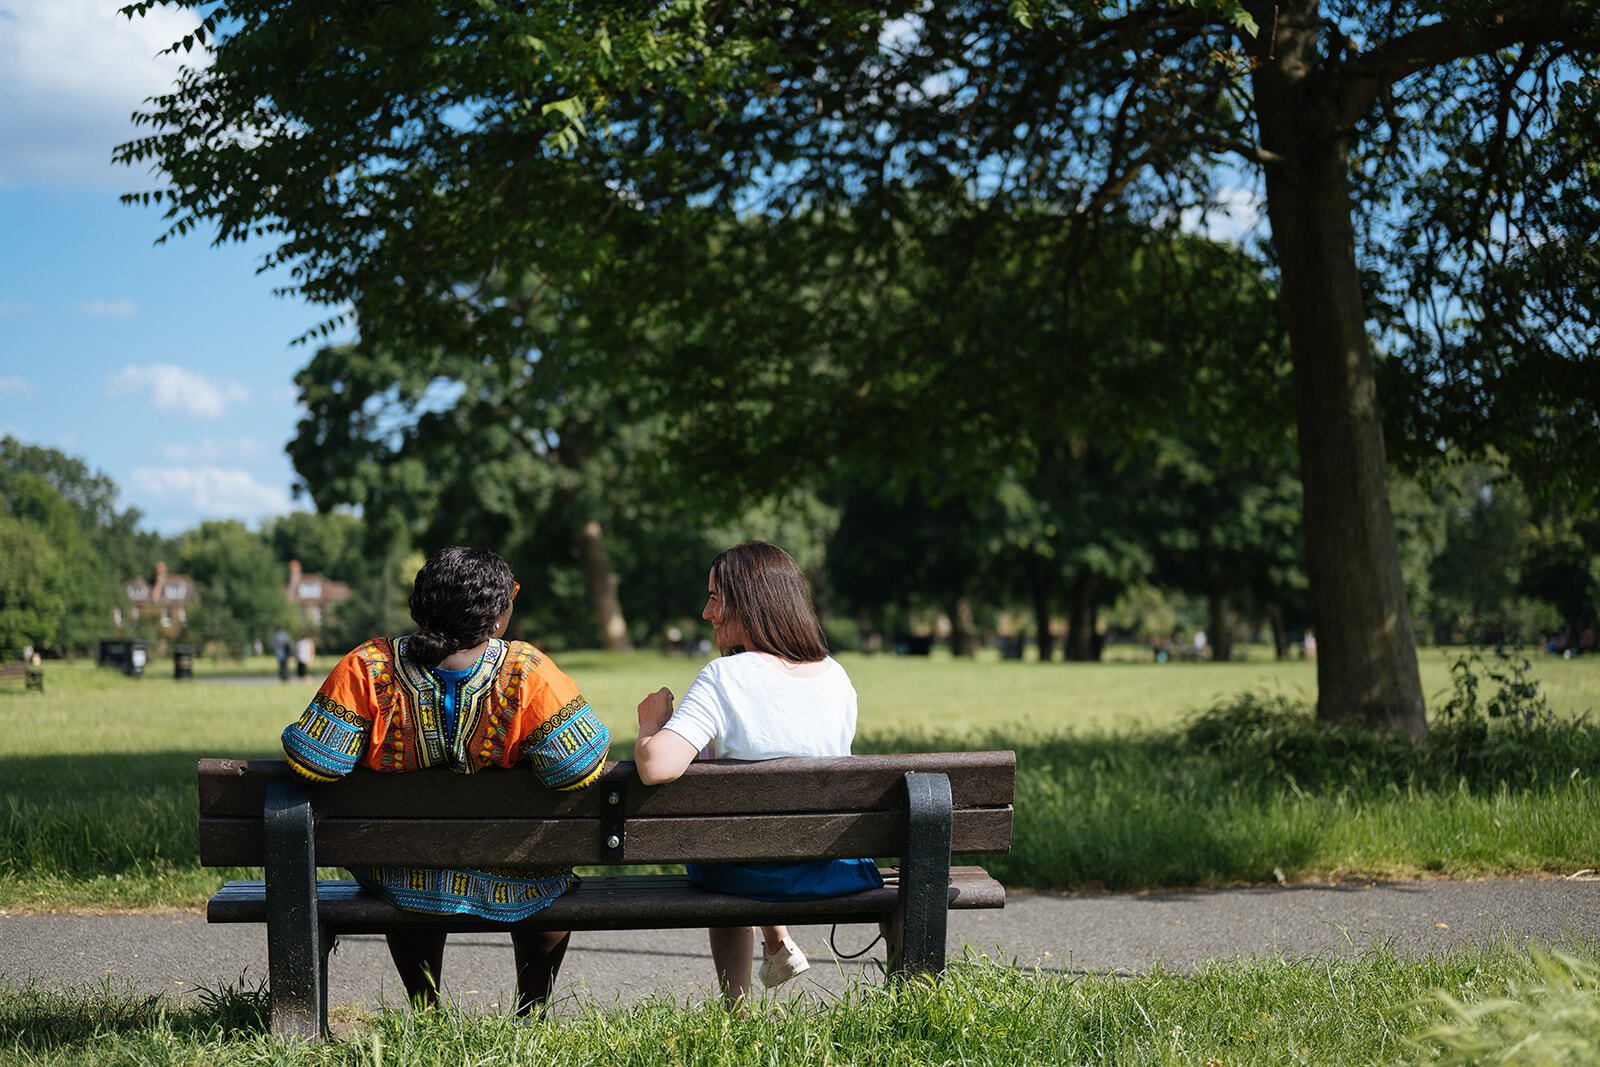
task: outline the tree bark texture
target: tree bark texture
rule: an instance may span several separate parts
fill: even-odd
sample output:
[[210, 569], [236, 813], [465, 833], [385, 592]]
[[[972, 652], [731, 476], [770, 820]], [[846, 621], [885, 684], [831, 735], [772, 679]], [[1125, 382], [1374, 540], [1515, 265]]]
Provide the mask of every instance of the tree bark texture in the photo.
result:
[[1337, 85], [1319, 67], [1317, 2], [1280, 3], [1264, 27], [1262, 50], [1253, 79], [1261, 146], [1280, 160], [1265, 167], [1269, 217], [1280, 270], [1293, 367], [1310, 600], [1318, 641], [1318, 719], [1402, 732], [1416, 739], [1427, 734], [1425, 708], [1387, 489], [1387, 465], [1355, 250], [1348, 177], [1349, 132], [1337, 123]]
[[596, 519], [582, 523], [579, 532], [580, 562], [590, 605], [598, 626], [603, 648], [613, 651], [632, 652], [633, 648], [623, 613], [618, 590], [619, 582], [605, 546], [603, 528]]

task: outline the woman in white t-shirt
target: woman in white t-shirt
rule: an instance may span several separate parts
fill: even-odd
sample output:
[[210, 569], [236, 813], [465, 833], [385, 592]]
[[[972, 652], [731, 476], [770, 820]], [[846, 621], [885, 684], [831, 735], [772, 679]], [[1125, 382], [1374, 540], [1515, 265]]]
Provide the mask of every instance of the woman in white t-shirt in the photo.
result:
[[[712, 562], [703, 617], [712, 623], [721, 657], [704, 667], [675, 711], [672, 693], [664, 687], [639, 703], [635, 761], [642, 782], [652, 786], [677, 779], [696, 758], [760, 760], [791, 756], [824, 757], [850, 755], [857, 717], [857, 697], [844, 669], [829, 655], [801, 570], [781, 547], [751, 541], [723, 552]], [[837, 896], [883, 885], [881, 877], [870, 859], [844, 859], [793, 863], [688, 865], [690, 879], [709, 889], [764, 899]], [[732, 1003], [748, 991], [753, 947], [752, 929], [710, 929], [711, 950], [724, 996]], [[783, 927], [763, 927], [762, 983], [772, 988], [806, 969], [810, 965]]]

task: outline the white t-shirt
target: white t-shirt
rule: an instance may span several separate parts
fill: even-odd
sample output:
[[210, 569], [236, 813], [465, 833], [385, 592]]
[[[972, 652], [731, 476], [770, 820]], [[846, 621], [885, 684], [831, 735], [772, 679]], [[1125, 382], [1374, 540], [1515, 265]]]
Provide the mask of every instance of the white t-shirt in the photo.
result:
[[850, 755], [857, 717], [857, 696], [845, 670], [829, 656], [818, 664], [802, 664], [791, 670], [781, 660], [758, 653], [747, 652], [715, 659], [701, 671], [665, 725], [700, 750], [703, 757], [751, 761], [793, 756], [821, 757]]

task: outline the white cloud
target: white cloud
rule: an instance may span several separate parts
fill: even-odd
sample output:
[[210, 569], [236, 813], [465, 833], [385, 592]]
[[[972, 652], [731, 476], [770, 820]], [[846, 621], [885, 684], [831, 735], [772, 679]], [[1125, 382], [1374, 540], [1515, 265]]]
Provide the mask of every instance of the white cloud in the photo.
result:
[[255, 438], [246, 436], [227, 440], [217, 440], [207, 437], [198, 442], [165, 444], [158, 447], [157, 451], [161, 458], [172, 463], [190, 463], [200, 461], [210, 461], [252, 459], [264, 456], [267, 450], [264, 443]]
[[25, 302], [5, 301], [0, 301], [0, 319], [19, 317], [31, 311], [31, 305]]
[[878, 42], [880, 50], [887, 52], [908, 52], [914, 49], [919, 42], [926, 24], [924, 19], [918, 13], [910, 13], [887, 21], [880, 27]]
[[1214, 241], [1238, 244], [1255, 231], [1264, 216], [1265, 203], [1252, 188], [1234, 187], [1220, 190], [1209, 210], [1203, 211], [1197, 207], [1185, 209], [1180, 216], [1180, 226], [1187, 232], [1201, 234]]
[[187, 510], [204, 518], [234, 518], [253, 520], [287, 512], [290, 508], [290, 497], [285, 489], [261, 483], [246, 470], [208, 465], [192, 466], [139, 467], [134, 470], [128, 483], [134, 494], [157, 499], [166, 505], [183, 504]]
[[19, 395], [31, 395], [34, 390], [32, 383], [21, 377], [0, 377], [0, 395], [14, 394]]
[[93, 317], [128, 318], [134, 317], [138, 312], [138, 304], [131, 299], [120, 299], [112, 301], [96, 300], [79, 305], [79, 310], [82, 314]]
[[248, 391], [238, 383], [216, 384], [187, 369], [170, 364], [153, 364], [144, 366], [129, 365], [109, 379], [108, 384], [113, 395], [147, 391], [157, 411], [185, 414], [201, 418], [221, 418], [230, 404], [247, 399]]
[[136, 134], [129, 115], [149, 96], [169, 90], [183, 62], [198, 66], [208, 61], [204, 50], [165, 56], [156, 54], [199, 26], [192, 10], [156, 7], [145, 17], [129, 20], [118, 14], [118, 0], [0, 0], [0, 137], [0, 186], [38, 184], [126, 188], [144, 184], [144, 176], [110, 163], [112, 148]]

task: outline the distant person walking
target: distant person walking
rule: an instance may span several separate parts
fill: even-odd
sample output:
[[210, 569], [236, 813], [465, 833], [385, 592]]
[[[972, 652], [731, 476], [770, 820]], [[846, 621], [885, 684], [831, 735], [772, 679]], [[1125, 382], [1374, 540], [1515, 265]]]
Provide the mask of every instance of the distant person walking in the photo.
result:
[[307, 633], [302, 633], [295, 645], [295, 652], [297, 676], [304, 679], [308, 676], [315, 654], [315, 644], [311, 636]]
[[275, 630], [272, 640], [272, 649], [278, 665], [278, 677], [285, 682], [289, 679], [288, 661], [291, 650], [291, 638], [286, 629], [281, 626]]

